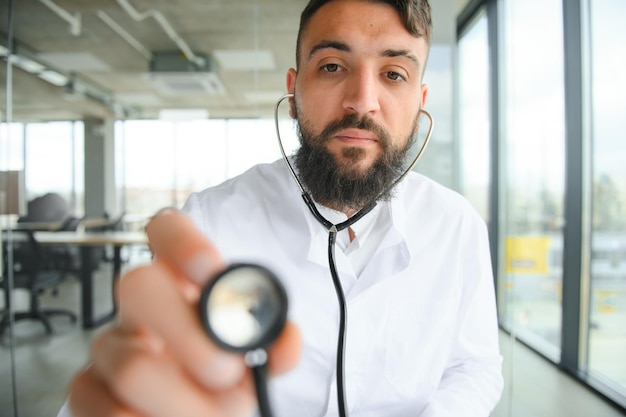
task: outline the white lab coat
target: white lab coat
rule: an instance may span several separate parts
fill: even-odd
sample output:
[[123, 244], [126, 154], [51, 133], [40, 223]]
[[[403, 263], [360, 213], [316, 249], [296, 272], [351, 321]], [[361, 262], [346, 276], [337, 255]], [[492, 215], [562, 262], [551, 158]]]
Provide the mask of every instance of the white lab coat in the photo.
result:
[[[398, 185], [393, 201], [383, 204], [371, 215], [378, 216], [368, 238], [380, 241], [359, 275], [354, 272], [353, 264], [342, 250], [336, 250], [337, 264], [348, 305], [346, 361], [346, 396], [350, 417], [487, 417], [499, 400], [503, 386], [493, 283], [486, 229], [483, 221], [462, 197], [417, 173], [411, 173]], [[338, 412], [335, 377], [338, 322], [338, 302], [329, 272], [327, 255], [328, 233], [310, 214], [283, 162], [256, 166], [241, 176], [190, 197], [184, 209], [207, 237], [213, 241], [228, 262], [256, 262], [273, 270], [285, 284], [289, 299], [289, 318], [298, 325], [303, 337], [303, 351], [297, 367], [288, 373], [272, 380], [269, 387], [272, 407], [276, 417], [336, 416]]]
[[[384, 230], [374, 228], [371, 236], [381, 237], [376, 249], [361, 273], [357, 275], [343, 250], [336, 250], [337, 263], [348, 305], [348, 330], [346, 354], [346, 395], [350, 416], [421, 417], [487, 417], [499, 399], [503, 384], [501, 372], [494, 290], [486, 228], [481, 218], [461, 196], [416, 173], [411, 173], [397, 188], [394, 199], [372, 214], [380, 217]], [[286, 286], [290, 302], [289, 318], [299, 325], [304, 341], [302, 356], [295, 370], [272, 381], [270, 394], [276, 417], [337, 416], [335, 373], [336, 343], [338, 328], [338, 302], [329, 272], [327, 252], [328, 232], [312, 216], [302, 200], [298, 188], [281, 160], [272, 164], [256, 166], [246, 173], [219, 186], [191, 196], [184, 209], [229, 262], [243, 261], [260, 263], [276, 272]]]

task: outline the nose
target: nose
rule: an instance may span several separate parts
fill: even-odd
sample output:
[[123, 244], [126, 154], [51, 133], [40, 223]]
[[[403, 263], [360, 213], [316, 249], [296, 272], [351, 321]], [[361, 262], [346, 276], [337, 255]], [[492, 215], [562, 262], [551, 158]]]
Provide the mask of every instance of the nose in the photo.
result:
[[372, 71], [364, 67], [352, 72], [349, 76], [345, 86], [345, 90], [343, 106], [347, 113], [355, 113], [360, 115], [371, 114], [375, 113], [380, 110], [379, 95], [377, 80], [377, 75]]

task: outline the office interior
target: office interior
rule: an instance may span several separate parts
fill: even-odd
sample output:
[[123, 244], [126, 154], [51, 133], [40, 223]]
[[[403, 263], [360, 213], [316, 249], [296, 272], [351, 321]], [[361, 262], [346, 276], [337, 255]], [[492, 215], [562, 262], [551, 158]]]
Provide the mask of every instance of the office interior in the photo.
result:
[[[415, 169], [464, 195], [484, 218], [490, 232], [506, 389], [492, 416], [589, 416], [608, 417], [626, 415], [626, 174], [623, 115], [626, 81], [623, 77], [626, 9], [624, 0], [432, 0], [434, 36], [424, 81], [430, 86], [427, 107], [436, 123], [431, 143]], [[214, 185], [257, 164], [280, 158], [274, 123], [275, 102], [285, 93], [284, 75], [293, 62], [299, 15], [307, 0], [188, 0], [180, 2], [141, 0], [3, 0], [0, 6], [0, 96], [0, 220], [5, 239], [32, 201], [48, 194], [60, 195], [83, 229], [92, 221], [119, 219], [117, 231], [140, 233], [147, 218], [162, 207], [181, 207], [189, 193]], [[41, 296], [41, 305], [74, 311], [76, 322], [61, 316], [52, 318], [50, 334], [37, 321], [17, 320], [0, 337], [0, 415], [4, 417], [57, 415], [72, 375], [88, 362], [90, 341], [108, 322], [85, 328], [81, 313], [84, 281], [72, 276]], [[91, 272], [94, 308], [98, 313], [111, 311], [112, 249], [103, 243], [101, 257]], [[144, 243], [118, 246], [122, 271], [151, 259]], [[286, 109], [279, 109], [278, 116], [287, 154], [298, 145]], [[29, 295], [15, 288], [11, 309], [28, 307]], [[0, 312], [7, 316], [3, 285]]]

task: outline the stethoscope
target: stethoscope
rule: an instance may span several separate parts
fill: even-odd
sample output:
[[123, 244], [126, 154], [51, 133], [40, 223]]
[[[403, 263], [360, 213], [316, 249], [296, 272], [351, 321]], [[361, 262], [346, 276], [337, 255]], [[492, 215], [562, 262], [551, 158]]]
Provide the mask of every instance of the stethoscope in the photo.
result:
[[[272, 413], [268, 399], [266, 374], [267, 362], [267, 349], [280, 333], [286, 321], [288, 305], [286, 291], [276, 276], [266, 268], [253, 264], [234, 264], [216, 277], [203, 289], [199, 305], [201, 319], [208, 334], [216, 344], [231, 351], [244, 353], [245, 362], [252, 372], [259, 406], [259, 412], [262, 417], [271, 417]], [[328, 248], [329, 266], [339, 305], [339, 331], [337, 345], [336, 379], [339, 417], [348, 417], [345, 390], [345, 357], [347, 330], [347, 304], [335, 262], [335, 244], [338, 233], [351, 226], [371, 211], [376, 205], [376, 199], [342, 223], [334, 224], [326, 219], [318, 210], [313, 200], [305, 190], [285, 152], [280, 132], [278, 112], [281, 104], [285, 99], [293, 98], [295, 94], [286, 94], [277, 101], [274, 115], [277, 138], [282, 156], [293, 178], [300, 189], [303, 200], [316, 220], [329, 231]], [[421, 157], [430, 139], [434, 124], [432, 116], [424, 110], [419, 111], [429, 119], [430, 124], [424, 140], [417, 154], [404, 173], [395, 180], [385, 191], [389, 191], [405, 178]]]

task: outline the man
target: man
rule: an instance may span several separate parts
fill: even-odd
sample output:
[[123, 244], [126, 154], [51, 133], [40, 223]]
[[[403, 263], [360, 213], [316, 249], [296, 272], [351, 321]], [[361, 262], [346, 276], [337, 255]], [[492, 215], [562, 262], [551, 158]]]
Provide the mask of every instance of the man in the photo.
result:
[[[293, 158], [298, 175], [321, 214], [336, 225], [376, 199], [380, 201], [370, 213], [337, 235], [336, 264], [347, 303], [348, 319], [345, 370], [346, 405], [350, 416], [488, 417], [503, 389], [493, 288], [485, 226], [462, 197], [413, 172], [391, 190], [387, 189], [399, 175], [428, 92], [422, 80], [430, 42], [430, 9], [427, 1], [312, 0], [303, 12], [297, 45], [297, 70], [290, 69], [287, 76], [291, 115], [297, 119], [302, 147]], [[157, 263], [130, 272], [120, 283], [120, 322], [94, 341], [92, 364], [73, 381], [69, 401], [74, 416], [244, 416], [253, 411], [256, 397], [241, 357], [218, 349], [205, 335], [194, 308], [201, 287], [228, 263], [239, 261], [259, 263], [274, 271], [285, 284], [290, 303], [288, 326], [270, 351], [270, 369], [275, 375], [270, 384], [271, 404], [277, 416], [337, 416], [336, 350], [339, 310], [327, 259], [328, 232], [308, 210], [284, 163], [259, 166], [217, 187], [191, 196], [184, 209], [189, 217], [171, 211], [155, 216], [146, 229]]]

